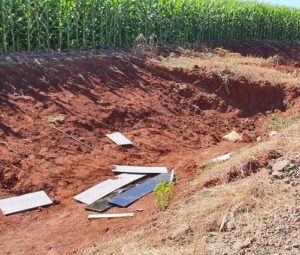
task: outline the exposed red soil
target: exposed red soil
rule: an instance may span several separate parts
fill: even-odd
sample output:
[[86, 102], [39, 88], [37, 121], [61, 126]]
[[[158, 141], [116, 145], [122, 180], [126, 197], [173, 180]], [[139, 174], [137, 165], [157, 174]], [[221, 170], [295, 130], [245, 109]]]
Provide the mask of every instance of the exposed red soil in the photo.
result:
[[[299, 90], [294, 88], [275, 87], [268, 84], [249, 84], [244, 80], [232, 76], [227, 84], [216, 76], [197, 68], [189, 72], [182, 70], [172, 71], [143, 60], [121, 56], [93, 56], [62, 59], [45, 63], [31, 62], [0, 67], [0, 140], [8, 144], [0, 144], [0, 198], [44, 189], [56, 203], [49, 207], [0, 218], [0, 254], [72, 254], [104, 237], [111, 236], [133, 228], [141, 227], [158, 217], [151, 194], [129, 207], [126, 211], [141, 207], [146, 210], [132, 219], [103, 221], [88, 221], [84, 206], [74, 201], [72, 197], [82, 191], [113, 176], [112, 170], [113, 164], [154, 165], [165, 165], [170, 169], [176, 169], [179, 181], [175, 193], [178, 200], [190, 181], [197, 173], [199, 163], [244, 145], [221, 141], [222, 136], [235, 129], [239, 132], [247, 131], [253, 138], [261, 134], [266, 111], [278, 109], [284, 112], [286, 99], [293, 100], [299, 96]], [[48, 122], [48, 116], [65, 115], [65, 121], [56, 126], [94, 147], [97, 151], [85, 147], [53, 129]], [[131, 149], [120, 148], [113, 144], [104, 135], [114, 131], [121, 131], [137, 145]]]

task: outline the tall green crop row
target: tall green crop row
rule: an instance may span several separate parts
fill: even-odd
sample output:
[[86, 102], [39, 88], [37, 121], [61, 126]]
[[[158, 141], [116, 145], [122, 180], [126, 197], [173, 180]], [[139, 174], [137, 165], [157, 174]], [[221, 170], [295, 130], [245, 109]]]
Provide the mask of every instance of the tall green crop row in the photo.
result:
[[153, 34], [161, 44], [166, 44], [170, 43], [175, 44], [202, 42], [237, 40], [270, 40], [291, 41], [300, 40], [300, 10], [251, 2], [232, 0], [0, 0], [0, 51], [29, 51], [89, 48], [103, 47], [101, 48], [131, 46], [138, 35], [142, 33], [147, 37]]

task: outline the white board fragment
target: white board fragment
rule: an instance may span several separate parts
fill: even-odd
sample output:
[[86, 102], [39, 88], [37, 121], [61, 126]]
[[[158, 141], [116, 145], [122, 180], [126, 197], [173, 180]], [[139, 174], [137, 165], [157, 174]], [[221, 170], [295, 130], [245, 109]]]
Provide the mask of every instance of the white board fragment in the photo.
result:
[[75, 196], [74, 199], [81, 202], [89, 205], [98, 200], [104, 197], [114, 191], [128, 184], [145, 176], [144, 174], [119, 174], [116, 179], [109, 179], [100, 183], [81, 193]]
[[168, 169], [165, 167], [153, 167], [135, 166], [131, 166], [115, 165], [115, 169], [113, 169], [113, 172], [133, 173], [147, 174], [164, 173], [168, 173]]
[[227, 160], [232, 156], [230, 155], [232, 154], [229, 153], [225, 154], [221, 156], [214, 158], [209, 161], [211, 163], [217, 163], [222, 162]]
[[93, 219], [110, 218], [116, 218], [129, 217], [133, 217], [134, 215], [134, 213], [120, 213], [118, 214], [92, 214], [88, 215], [88, 219]]
[[173, 182], [175, 178], [176, 174], [174, 168], [171, 172], [170, 178], [170, 182]]
[[40, 192], [36, 192], [23, 195], [4, 199], [0, 200], [0, 208], [4, 214], [5, 215], [7, 215], [31, 209], [52, 204], [53, 202], [47, 195], [44, 191], [38, 191]]
[[116, 133], [107, 134], [106, 136], [111, 140], [118, 145], [123, 146], [133, 145], [133, 143], [126, 137], [122, 134], [118, 132], [114, 132]]
[[269, 133], [268, 131], [268, 136], [271, 137], [273, 137], [277, 135], [279, 133], [276, 131], [270, 131]]

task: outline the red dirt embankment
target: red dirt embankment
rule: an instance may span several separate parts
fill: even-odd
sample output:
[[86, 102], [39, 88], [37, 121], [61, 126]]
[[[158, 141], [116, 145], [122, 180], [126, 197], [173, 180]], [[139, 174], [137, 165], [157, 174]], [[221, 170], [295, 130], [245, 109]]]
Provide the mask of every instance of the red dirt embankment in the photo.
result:
[[[88, 221], [84, 206], [74, 201], [73, 196], [97, 183], [113, 176], [111, 171], [114, 164], [152, 165], [165, 165], [170, 169], [176, 169], [179, 181], [175, 197], [180, 198], [180, 187], [187, 187], [187, 181], [195, 176], [200, 162], [229, 151], [243, 145], [220, 141], [222, 136], [234, 128], [239, 132], [246, 131], [254, 137], [260, 134], [265, 111], [274, 109], [285, 110], [285, 102], [287, 98], [291, 100], [300, 92], [280, 87], [274, 87], [269, 84], [249, 84], [244, 80], [233, 78], [226, 82], [197, 68], [188, 73], [183, 70], [172, 71], [138, 59], [130, 59], [123, 56], [63, 58], [49, 61], [28, 61], [27, 63], [4, 65], [0, 67], [0, 142], [0, 189], [0, 198], [44, 189], [55, 202], [53, 206], [19, 214], [0, 218], [0, 254], [64, 254], [73, 253], [85, 246], [93, 243], [104, 235], [109, 236], [131, 228], [142, 226], [153, 217], [157, 217], [150, 195], [129, 208], [146, 207], [145, 213], [136, 216], [134, 220]], [[106, 139], [104, 134], [114, 131], [121, 131], [132, 140], [136, 146], [128, 150], [116, 146]], [[83, 146], [53, 129], [47, 119], [61, 114], [65, 116], [63, 122], [55, 125], [97, 149], [99, 153]]]

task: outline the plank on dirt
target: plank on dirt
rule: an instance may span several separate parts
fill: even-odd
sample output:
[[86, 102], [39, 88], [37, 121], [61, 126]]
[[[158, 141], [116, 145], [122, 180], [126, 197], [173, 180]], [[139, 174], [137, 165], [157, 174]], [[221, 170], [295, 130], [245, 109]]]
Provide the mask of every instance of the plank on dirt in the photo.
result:
[[118, 214], [92, 214], [88, 215], [88, 219], [93, 219], [110, 218], [116, 218], [129, 217], [133, 217], [134, 215], [134, 213], [120, 213]]
[[44, 191], [40, 191], [38, 192], [30, 193], [23, 195], [4, 199], [0, 200], [0, 208], [4, 214], [5, 215], [7, 215], [31, 209], [52, 204], [53, 202], [47, 195]]
[[75, 196], [74, 199], [83, 203], [87, 204], [91, 204], [96, 201], [106, 196], [116, 190], [132, 182], [144, 177], [146, 175], [142, 174], [119, 174], [116, 179], [109, 179], [96, 185], [85, 191]]
[[153, 190], [159, 182], [161, 180], [167, 183], [170, 179], [170, 175], [168, 174], [161, 174], [148, 180], [136, 186], [135, 187], [108, 200], [108, 202], [122, 207], [126, 207], [142, 197], [149, 193], [153, 191]]
[[118, 132], [114, 132], [116, 133], [107, 134], [106, 136], [111, 140], [118, 145], [123, 146], [133, 146], [133, 143], [126, 137], [122, 134]]
[[151, 174], [168, 173], [168, 169], [165, 167], [153, 167], [135, 166], [127, 166], [117, 165], [116, 165], [114, 170], [113, 168], [113, 172], [131, 173]]

